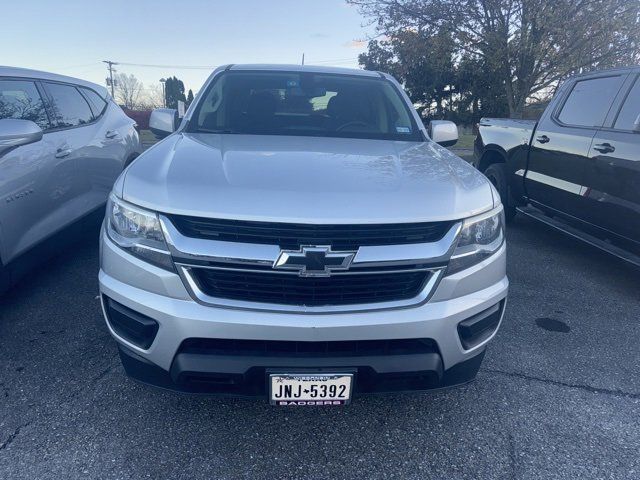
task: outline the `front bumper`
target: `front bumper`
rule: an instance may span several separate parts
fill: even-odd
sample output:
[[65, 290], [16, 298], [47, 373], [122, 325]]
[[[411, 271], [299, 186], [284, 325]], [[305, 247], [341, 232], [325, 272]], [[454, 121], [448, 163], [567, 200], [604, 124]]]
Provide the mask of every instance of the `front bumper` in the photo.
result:
[[267, 378], [269, 372], [285, 372], [300, 371], [318, 373], [355, 372], [353, 395], [357, 396], [366, 394], [431, 390], [463, 384], [474, 379], [485, 355], [484, 349], [469, 359], [443, 371], [441, 357], [436, 353], [413, 357], [407, 356], [335, 357], [327, 360], [312, 357], [300, 358], [267, 358], [260, 356], [227, 357], [210, 355], [178, 354], [169, 372], [152, 363], [120, 344], [119, 352], [122, 363], [128, 376], [140, 382], [164, 389], [183, 393], [251, 397], [266, 397], [268, 390]]
[[[497, 331], [503, 315], [508, 287], [506, 272], [506, 250], [504, 246], [494, 255], [476, 266], [442, 279], [429, 302], [414, 307], [363, 312], [346, 312], [329, 314], [278, 312], [229, 308], [204, 305], [193, 300], [178, 275], [155, 267], [132, 256], [117, 247], [103, 233], [101, 243], [100, 291], [103, 303], [111, 301], [158, 323], [157, 331], [149, 348], [141, 348], [116, 331], [107, 319], [107, 326], [119, 345], [121, 358], [128, 374], [135, 379], [161, 387], [184, 392], [229, 394], [261, 396], [266, 394], [266, 370], [274, 368], [302, 368], [316, 371], [346, 369], [356, 370], [355, 393], [407, 390], [423, 390], [460, 384], [473, 379], [480, 365], [487, 344]], [[417, 352], [369, 352], [347, 355], [306, 352], [299, 354], [257, 355], [253, 352], [185, 351], [183, 347], [190, 339], [253, 340], [263, 342], [317, 344], [424, 339], [431, 347]], [[463, 345], [459, 331], [461, 322], [481, 316], [490, 311], [496, 320], [475, 343]]]

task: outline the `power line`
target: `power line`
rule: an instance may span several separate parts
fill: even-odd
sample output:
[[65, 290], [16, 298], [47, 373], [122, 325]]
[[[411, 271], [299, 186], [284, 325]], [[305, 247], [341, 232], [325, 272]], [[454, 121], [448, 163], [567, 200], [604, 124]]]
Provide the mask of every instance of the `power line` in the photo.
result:
[[[181, 65], [159, 64], [149, 64], [126, 62], [118, 62], [117, 64], [125, 66], [131, 66], [147, 68], [185, 69], [202, 70], [211, 70], [217, 68], [217, 65]], [[345, 58], [322, 60], [311, 62], [314, 64], [340, 64], [353, 63], [358, 61], [358, 57], [352, 57], [350, 58]], [[304, 64], [309, 64], [308, 60], [305, 58]]]
[[133, 66], [151, 68], [164, 68], [187, 69], [204, 69], [209, 70], [214, 69], [218, 66], [189, 65], [173, 65], [151, 64], [142, 64], [134, 63], [120, 62], [119, 65]]
[[358, 60], [358, 57], [352, 58], [354, 57], [350, 58], [333, 59], [325, 60], [320, 60], [312, 62], [315, 64], [338, 63], [353, 62]]
[[76, 65], [66, 66], [61, 67], [57, 67], [57, 70], [65, 70], [77, 68], [87, 67], [91, 66], [95, 66], [99, 65], [99, 62], [92, 62], [92, 63]]

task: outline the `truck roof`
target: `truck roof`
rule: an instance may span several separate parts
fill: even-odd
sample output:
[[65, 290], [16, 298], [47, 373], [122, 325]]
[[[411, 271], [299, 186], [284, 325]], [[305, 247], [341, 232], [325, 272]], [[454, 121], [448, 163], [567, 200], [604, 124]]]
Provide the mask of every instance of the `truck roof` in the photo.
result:
[[286, 64], [232, 64], [226, 68], [232, 70], [253, 70], [276, 71], [299, 72], [325, 73], [332, 74], [342, 74], [363, 76], [372, 77], [380, 77], [380, 73], [372, 71], [354, 68], [349, 68], [325, 66]]
[[31, 78], [69, 83], [84, 86], [92, 89], [98, 92], [101, 96], [106, 97], [108, 96], [108, 90], [104, 87], [98, 84], [73, 77], [66, 76], [48, 72], [24, 68], [5, 66], [0, 65], [0, 77], [4, 76], [22, 78]]
[[578, 78], [589, 77], [595, 75], [601, 75], [604, 73], [631, 73], [636, 71], [640, 71], [640, 65], [636, 65], [638, 66], [633, 66], [619, 67], [608, 69], [602, 69], [590, 71], [579, 74], [573, 75], [566, 80]]

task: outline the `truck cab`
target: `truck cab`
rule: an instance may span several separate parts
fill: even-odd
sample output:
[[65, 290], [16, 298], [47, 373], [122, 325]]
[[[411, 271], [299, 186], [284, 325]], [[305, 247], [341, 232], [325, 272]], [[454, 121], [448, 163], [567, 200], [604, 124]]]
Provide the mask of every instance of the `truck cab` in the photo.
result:
[[506, 205], [507, 216], [513, 217], [517, 209], [607, 250], [610, 244], [621, 248], [632, 255], [621, 255], [637, 264], [640, 248], [640, 66], [592, 73], [572, 78], [562, 85], [538, 122], [520, 120], [482, 119], [475, 145], [475, 166], [484, 172], [500, 192]]

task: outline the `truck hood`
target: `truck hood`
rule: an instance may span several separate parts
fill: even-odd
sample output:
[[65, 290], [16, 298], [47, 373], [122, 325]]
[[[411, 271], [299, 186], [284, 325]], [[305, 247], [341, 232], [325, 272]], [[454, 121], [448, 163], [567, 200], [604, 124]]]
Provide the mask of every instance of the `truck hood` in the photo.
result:
[[492, 188], [486, 178], [463, 160], [431, 141], [421, 143], [375, 140], [285, 136], [176, 133], [139, 156], [125, 172], [119, 183], [122, 198], [137, 205], [161, 212], [215, 218], [303, 223], [395, 223], [452, 220], [483, 212], [493, 207]]

